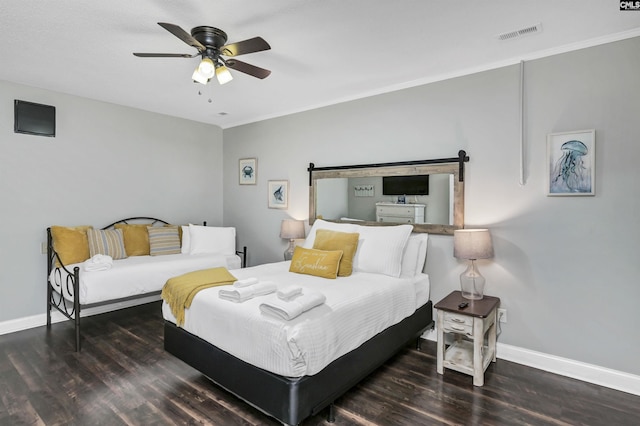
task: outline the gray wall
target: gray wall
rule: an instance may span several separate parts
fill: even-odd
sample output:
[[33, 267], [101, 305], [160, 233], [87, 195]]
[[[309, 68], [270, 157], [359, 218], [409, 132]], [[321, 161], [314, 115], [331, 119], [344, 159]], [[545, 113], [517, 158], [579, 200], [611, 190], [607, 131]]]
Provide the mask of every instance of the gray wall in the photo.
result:
[[[466, 222], [468, 227], [490, 227], [494, 238], [495, 259], [480, 262], [479, 267], [487, 279], [486, 294], [500, 296], [510, 321], [503, 326], [500, 342], [639, 375], [638, 355], [640, 346], [637, 336], [640, 263], [636, 260], [640, 235], [636, 217], [640, 207], [640, 169], [636, 164], [640, 155], [640, 101], [640, 85], [637, 78], [640, 67], [640, 39], [636, 38], [528, 62], [526, 66], [526, 114], [525, 185], [519, 185], [519, 66], [512, 66], [224, 130], [224, 224], [236, 226], [241, 243], [250, 246], [250, 264], [281, 260], [286, 243], [277, 237], [281, 218], [308, 219], [308, 163], [318, 166], [383, 162], [455, 156], [459, 149], [466, 149], [472, 160], [467, 165]], [[547, 133], [596, 128], [596, 196], [592, 197], [547, 197], [545, 190]], [[431, 297], [435, 302], [459, 286], [458, 277], [466, 266], [452, 257], [452, 237], [433, 235], [430, 242], [426, 271], [431, 275]], [[269, 179], [290, 180], [290, 206], [287, 211], [267, 209], [266, 185]], [[258, 182], [256, 186], [237, 185], [237, 159], [250, 156], [259, 158]]]
[[[44, 317], [46, 298], [46, 256], [41, 253], [41, 243], [46, 241], [46, 227], [53, 225], [90, 225], [101, 227], [119, 219], [134, 216], [154, 216], [176, 223], [201, 222], [206, 219], [210, 224], [222, 224], [222, 130], [217, 127], [0, 81], [0, 194], [2, 199], [0, 237], [0, 322], [37, 315]], [[18, 134], [13, 131], [13, 99], [20, 99], [57, 106], [57, 134], [55, 138]]]

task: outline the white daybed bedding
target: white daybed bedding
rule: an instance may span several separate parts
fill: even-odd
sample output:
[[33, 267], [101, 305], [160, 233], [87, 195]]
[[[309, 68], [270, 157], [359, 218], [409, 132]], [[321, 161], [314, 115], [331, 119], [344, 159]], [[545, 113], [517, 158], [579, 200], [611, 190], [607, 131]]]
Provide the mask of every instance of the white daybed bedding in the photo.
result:
[[[279, 290], [293, 284], [306, 290], [320, 292], [326, 296], [326, 302], [290, 321], [286, 321], [261, 313], [259, 307], [260, 303], [278, 297], [275, 293], [239, 303], [219, 299], [218, 290], [229, 286], [210, 288], [199, 292], [185, 313], [184, 329], [236, 357], [258, 367], [282, 376], [297, 377], [316, 374], [332, 361], [356, 348], [383, 330], [409, 316], [429, 300], [429, 276], [421, 273], [409, 278], [394, 278], [386, 275], [360, 272], [354, 272], [351, 276], [328, 279], [288, 272], [291, 262], [287, 261], [229, 271], [238, 279], [254, 277], [275, 282]], [[175, 324], [175, 319], [168, 304], [164, 303], [162, 308], [164, 319]]]
[[[71, 273], [76, 266], [80, 268], [80, 304], [85, 305], [161, 291], [167, 280], [172, 277], [196, 270], [224, 266], [230, 269], [241, 268], [241, 258], [236, 255], [192, 254], [172, 254], [159, 256], [132, 256], [114, 261], [110, 269], [102, 271], [84, 271], [82, 263], [65, 265]], [[73, 285], [66, 285], [68, 274], [63, 268], [53, 268], [49, 279], [54, 289], [66, 299], [73, 302]]]

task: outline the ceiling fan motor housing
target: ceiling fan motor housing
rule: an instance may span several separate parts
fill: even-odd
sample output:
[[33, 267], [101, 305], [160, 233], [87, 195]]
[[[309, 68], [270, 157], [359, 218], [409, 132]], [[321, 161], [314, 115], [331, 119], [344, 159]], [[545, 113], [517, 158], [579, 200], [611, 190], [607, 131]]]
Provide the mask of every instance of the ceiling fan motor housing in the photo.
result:
[[227, 38], [227, 34], [223, 31], [217, 28], [208, 26], [200, 26], [192, 28], [191, 33], [192, 37], [208, 48], [213, 48], [218, 49], [226, 44]]

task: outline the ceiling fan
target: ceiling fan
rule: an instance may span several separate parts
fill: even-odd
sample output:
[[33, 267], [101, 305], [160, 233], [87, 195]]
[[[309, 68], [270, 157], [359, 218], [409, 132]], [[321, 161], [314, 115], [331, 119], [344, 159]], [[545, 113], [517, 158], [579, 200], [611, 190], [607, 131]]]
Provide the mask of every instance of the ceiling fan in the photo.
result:
[[215, 76], [220, 84], [224, 84], [234, 79], [228, 68], [262, 79], [268, 77], [272, 71], [234, 59], [227, 59], [222, 56], [232, 57], [271, 49], [267, 42], [260, 37], [256, 37], [235, 43], [227, 44], [227, 33], [217, 28], [209, 26], [199, 26], [192, 29], [190, 34], [177, 25], [159, 22], [159, 25], [187, 44], [196, 48], [199, 52], [192, 54], [148, 53], [132, 53], [138, 57], [169, 57], [192, 58], [200, 55], [202, 59], [192, 76], [193, 80], [205, 85]]

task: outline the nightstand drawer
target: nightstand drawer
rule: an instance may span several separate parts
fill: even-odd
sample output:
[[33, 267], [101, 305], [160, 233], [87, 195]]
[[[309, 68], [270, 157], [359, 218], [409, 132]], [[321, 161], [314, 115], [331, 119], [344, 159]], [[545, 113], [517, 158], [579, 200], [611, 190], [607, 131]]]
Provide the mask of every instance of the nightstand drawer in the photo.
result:
[[473, 336], [473, 318], [465, 315], [461, 315], [453, 313], [447, 312], [443, 312], [443, 320], [444, 330], [447, 332], [451, 332], [460, 334], [464, 334], [469, 336]]
[[456, 324], [466, 325], [471, 326], [473, 325], [473, 317], [461, 314], [458, 314], [444, 311], [443, 313], [445, 322], [450, 322]]
[[471, 326], [463, 325], [455, 323], [446, 322], [444, 325], [444, 331], [450, 333], [463, 334], [467, 336], [472, 337], [473, 335], [473, 327]]

